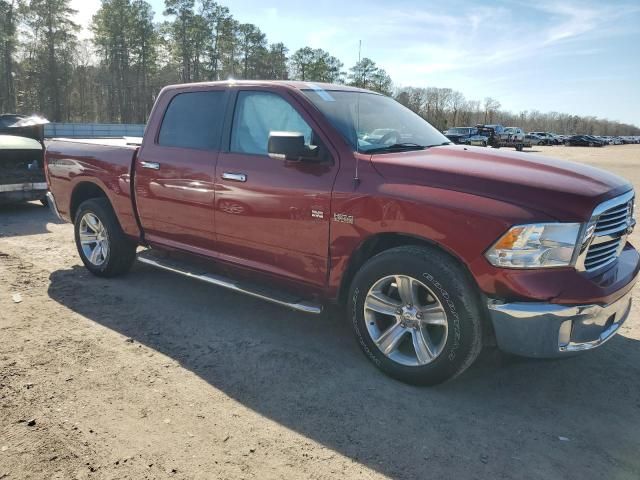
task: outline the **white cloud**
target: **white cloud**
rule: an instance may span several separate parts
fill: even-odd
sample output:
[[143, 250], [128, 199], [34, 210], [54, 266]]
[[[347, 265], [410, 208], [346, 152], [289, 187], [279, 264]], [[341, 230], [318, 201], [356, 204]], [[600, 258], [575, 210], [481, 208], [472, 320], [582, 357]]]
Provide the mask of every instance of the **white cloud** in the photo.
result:
[[77, 11], [76, 15], [74, 16], [74, 20], [81, 28], [79, 35], [80, 40], [92, 37], [89, 29], [93, 16], [101, 6], [100, 0], [71, 0], [70, 4], [71, 8]]

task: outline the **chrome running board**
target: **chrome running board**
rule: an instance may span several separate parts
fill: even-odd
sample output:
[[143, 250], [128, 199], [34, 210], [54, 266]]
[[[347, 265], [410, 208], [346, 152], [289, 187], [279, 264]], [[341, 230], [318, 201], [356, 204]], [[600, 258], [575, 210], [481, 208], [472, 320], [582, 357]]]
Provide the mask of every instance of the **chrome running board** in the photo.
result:
[[191, 265], [188, 263], [168, 258], [164, 258], [154, 255], [149, 249], [138, 253], [137, 258], [139, 262], [211, 284], [290, 308], [294, 310], [312, 314], [320, 314], [323, 306], [286, 293], [273, 290], [267, 288], [238, 281], [212, 273], [198, 271], [196, 266]]

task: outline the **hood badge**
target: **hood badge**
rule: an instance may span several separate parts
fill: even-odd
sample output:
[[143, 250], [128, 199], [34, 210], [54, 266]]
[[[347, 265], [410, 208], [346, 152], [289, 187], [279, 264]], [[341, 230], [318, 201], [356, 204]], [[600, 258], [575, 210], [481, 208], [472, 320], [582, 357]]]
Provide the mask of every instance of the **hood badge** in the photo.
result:
[[340, 213], [334, 213], [333, 218], [334, 221], [343, 223], [352, 224], [354, 223], [354, 217], [351, 215]]

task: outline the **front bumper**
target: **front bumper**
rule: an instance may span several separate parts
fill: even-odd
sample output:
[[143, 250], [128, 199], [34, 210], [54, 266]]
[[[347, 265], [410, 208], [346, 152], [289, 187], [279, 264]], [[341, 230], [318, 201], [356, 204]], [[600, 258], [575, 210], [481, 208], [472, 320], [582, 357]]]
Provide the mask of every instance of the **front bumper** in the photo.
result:
[[612, 338], [629, 316], [632, 300], [632, 289], [621, 297], [608, 305], [589, 304], [572, 306], [548, 303], [530, 302], [504, 303], [489, 299], [488, 306], [496, 337], [498, 347], [502, 350], [519, 355], [545, 358], [558, 357], [571, 352], [576, 352], [596, 348]]

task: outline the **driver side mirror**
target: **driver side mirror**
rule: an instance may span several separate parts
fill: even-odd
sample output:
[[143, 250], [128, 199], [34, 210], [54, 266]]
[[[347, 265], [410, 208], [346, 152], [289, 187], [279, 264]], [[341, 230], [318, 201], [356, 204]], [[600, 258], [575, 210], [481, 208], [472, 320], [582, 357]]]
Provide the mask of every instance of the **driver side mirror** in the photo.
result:
[[274, 131], [270, 133], [268, 140], [268, 153], [271, 158], [281, 158], [286, 160], [299, 161], [314, 161], [318, 156], [318, 147], [313, 145], [309, 146], [305, 145], [305, 139], [303, 134], [299, 132]]

